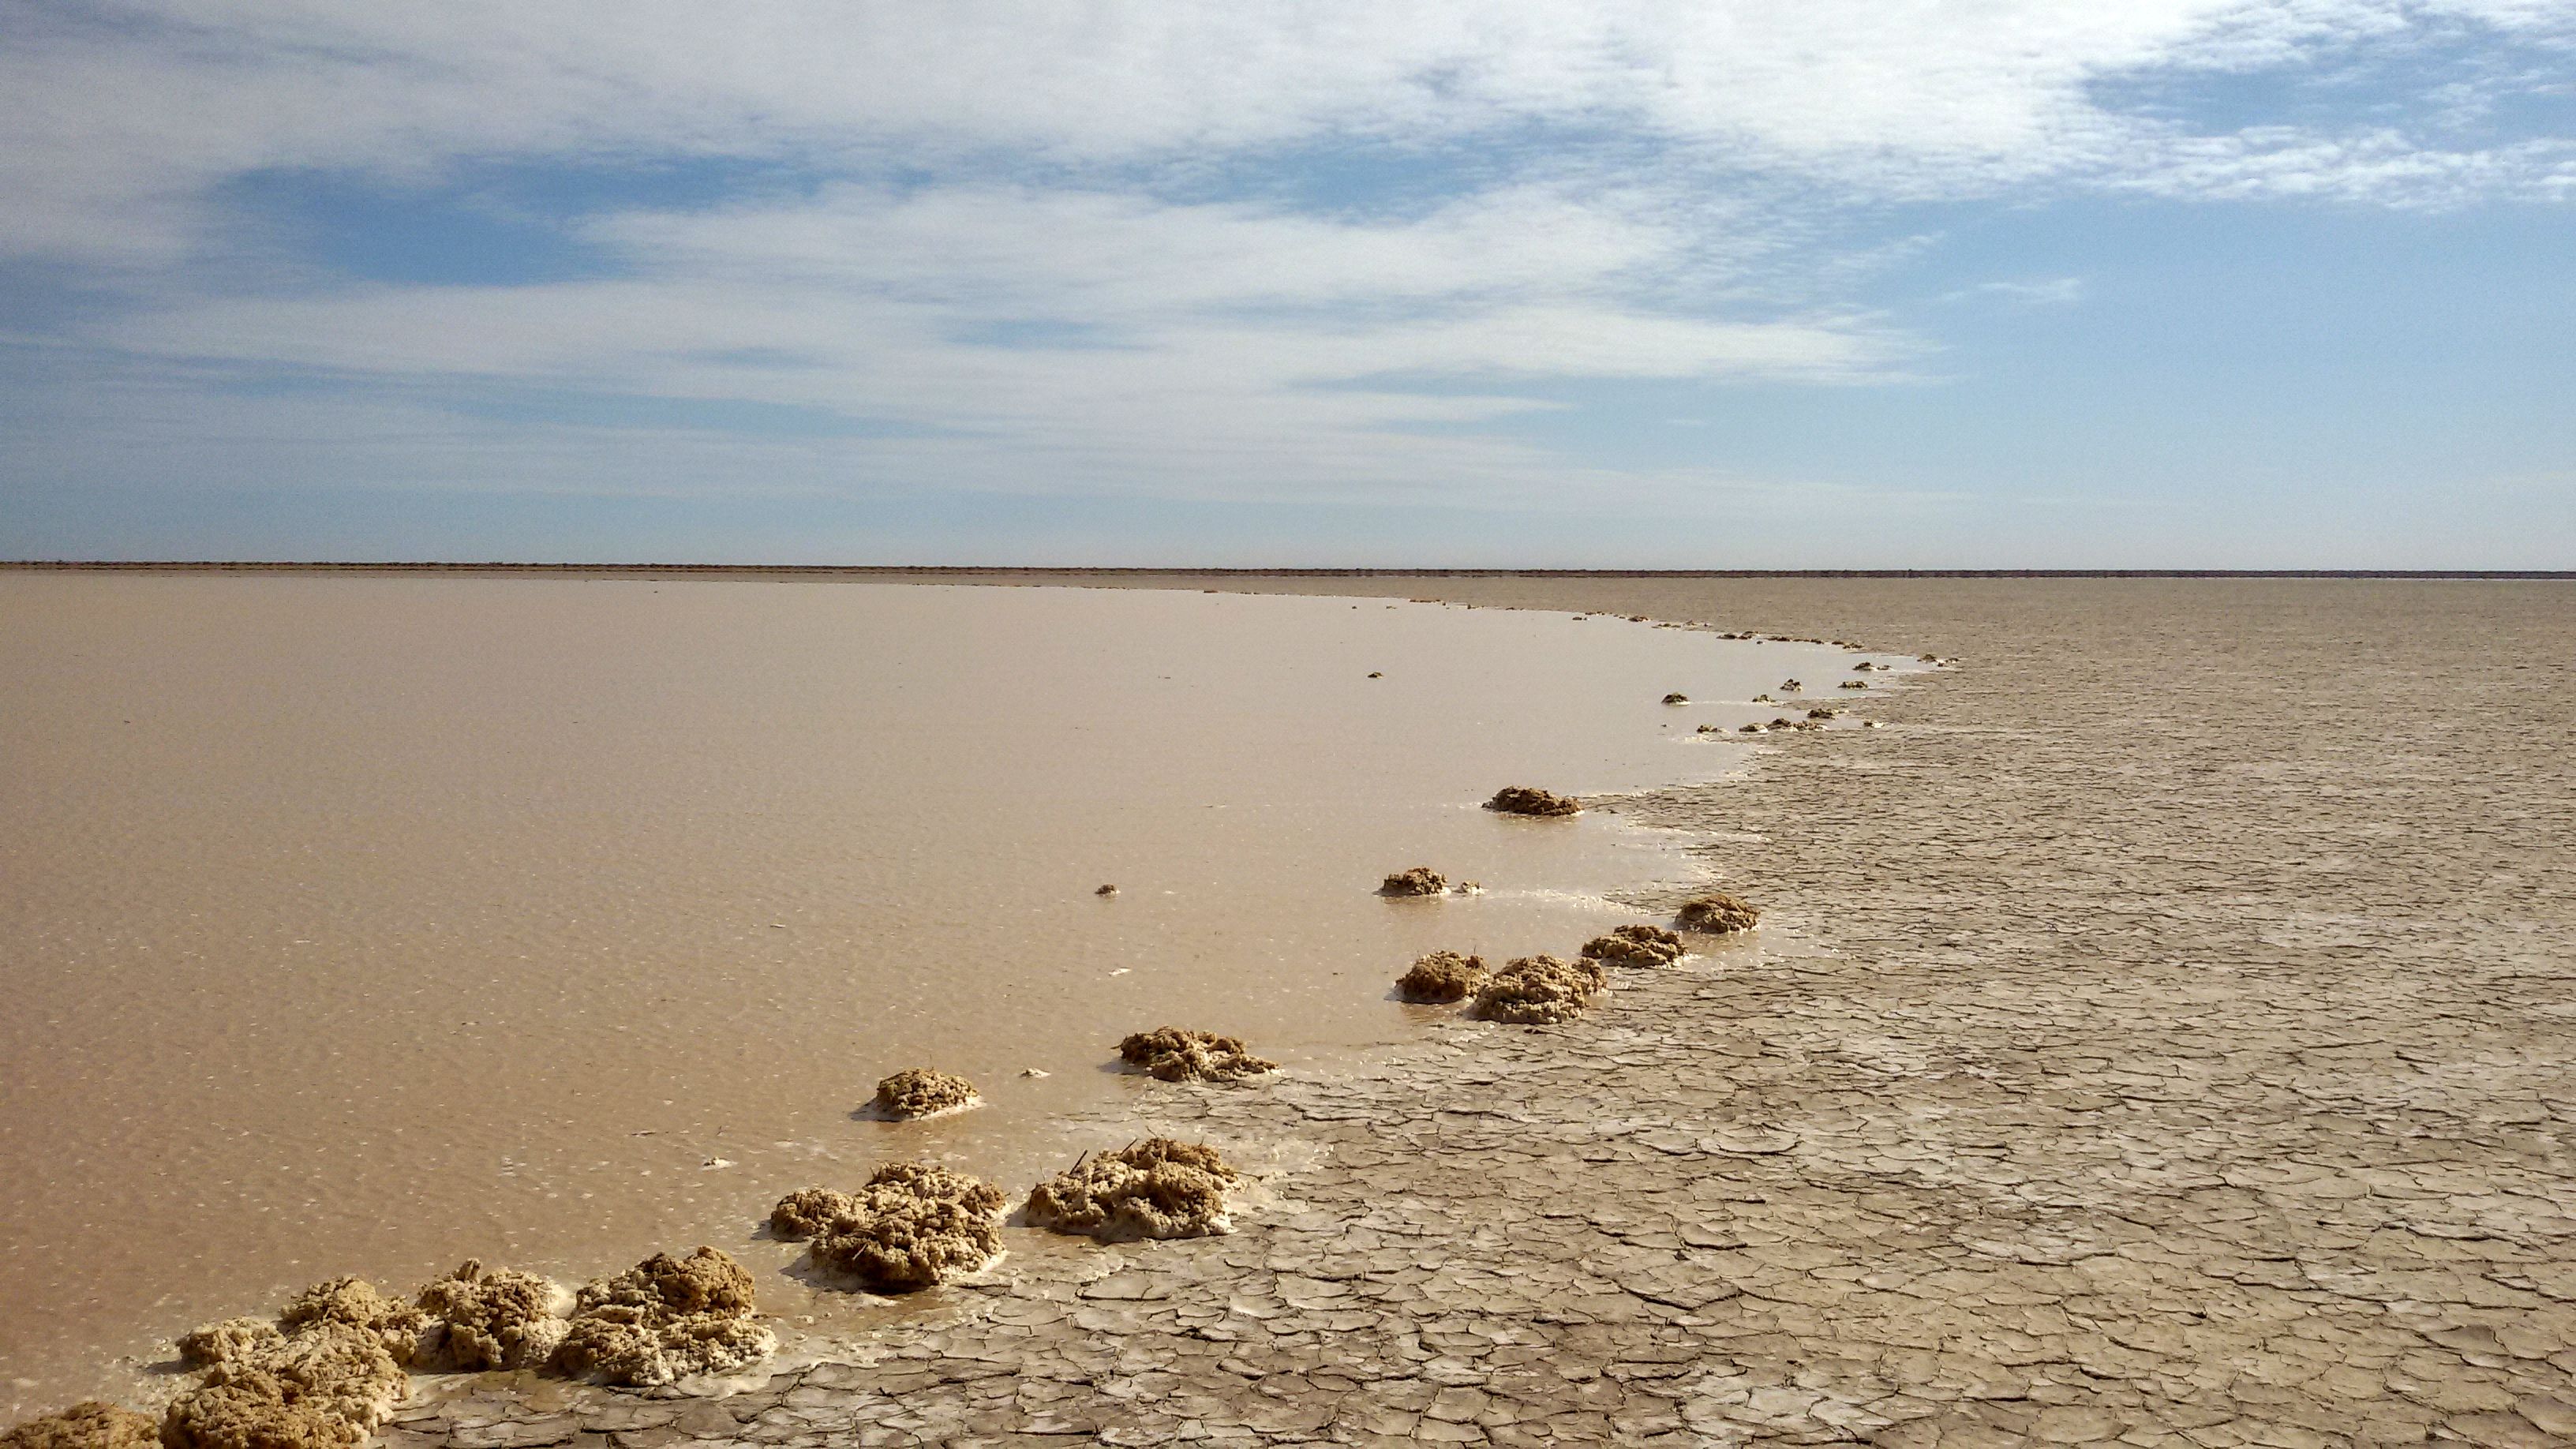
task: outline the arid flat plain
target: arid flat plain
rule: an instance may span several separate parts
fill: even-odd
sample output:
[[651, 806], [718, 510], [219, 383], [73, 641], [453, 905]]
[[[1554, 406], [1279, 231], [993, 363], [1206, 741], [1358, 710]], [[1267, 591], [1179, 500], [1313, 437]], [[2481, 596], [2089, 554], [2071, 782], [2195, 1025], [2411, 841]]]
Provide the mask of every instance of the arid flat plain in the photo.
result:
[[1961, 664], [1867, 706], [1888, 729], [1779, 736], [1747, 775], [1632, 801], [1631, 815], [1687, 833], [1710, 874], [1770, 908], [1757, 946], [1629, 983], [1583, 1020], [1536, 1030], [1457, 1022], [1341, 1066], [1248, 1089], [1167, 1088], [1091, 1121], [1105, 1139], [1159, 1130], [1209, 1139], [1265, 1172], [1267, 1203], [1232, 1236], [1010, 1262], [988, 1282], [931, 1292], [874, 1332], [718, 1400], [480, 1387], [414, 1406], [385, 1435], [402, 1446], [1108, 1442], [2129, 1444], [2568, 1443], [2576, 1421], [2576, 771], [2576, 589], [2563, 584], [2290, 580], [1967, 580], [1435, 577], [1169, 578], [1127, 584], [1442, 598], [1486, 605], [1631, 614], [1957, 656]]

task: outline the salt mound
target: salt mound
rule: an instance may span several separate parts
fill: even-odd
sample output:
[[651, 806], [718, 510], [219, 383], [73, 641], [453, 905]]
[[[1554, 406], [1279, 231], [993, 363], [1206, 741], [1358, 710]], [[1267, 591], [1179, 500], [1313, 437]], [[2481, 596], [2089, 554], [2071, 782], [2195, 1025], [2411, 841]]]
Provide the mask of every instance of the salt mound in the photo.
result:
[[1611, 932], [1586, 943], [1581, 952], [1583, 957], [1621, 966], [1658, 967], [1671, 964], [1686, 954], [1681, 938], [1674, 932], [1648, 923], [1617, 926]]
[[873, 1290], [907, 1292], [981, 1269], [999, 1256], [1004, 1196], [988, 1183], [932, 1165], [899, 1162], [882, 1166], [858, 1193], [847, 1194], [816, 1188], [789, 1195], [774, 1208], [770, 1224], [783, 1237], [814, 1237], [810, 1252], [815, 1263], [856, 1277]]
[[1441, 894], [1447, 887], [1446, 877], [1426, 866], [1418, 866], [1385, 877], [1380, 890], [1381, 894], [1396, 896], [1424, 896]]
[[1482, 958], [1443, 950], [1420, 957], [1397, 981], [1398, 990], [1407, 1000], [1431, 1003], [1457, 1002], [1472, 994], [1484, 981], [1488, 973]]
[[1513, 786], [1498, 791], [1484, 806], [1490, 810], [1527, 816], [1570, 816], [1580, 812], [1580, 803], [1572, 797], [1558, 795], [1541, 788]]
[[684, 1260], [659, 1253], [617, 1276], [588, 1284], [579, 1291], [575, 1315], [553, 1361], [566, 1372], [613, 1384], [653, 1388], [698, 1373], [731, 1371], [753, 1363], [777, 1350], [776, 1336], [754, 1319], [754, 1284], [750, 1273], [728, 1254], [702, 1245]]
[[213, 1365], [202, 1385], [174, 1399], [165, 1417], [161, 1438], [170, 1449], [303, 1449], [304, 1445], [343, 1449], [362, 1443], [408, 1394], [408, 1377], [375, 1333], [343, 1323], [316, 1320], [260, 1351]]
[[429, 1322], [416, 1307], [385, 1296], [366, 1280], [344, 1276], [306, 1289], [280, 1312], [280, 1323], [290, 1334], [312, 1324], [337, 1323], [375, 1335], [398, 1365], [412, 1363]]
[[182, 1359], [190, 1367], [204, 1367], [246, 1357], [272, 1348], [283, 1337], [277, 1326], [267, 1320], [240, 1317], [201, 1327], [181, 1337], [176, 1343]]
[[1252, 1055], [1245, 1042], [1238, 1038], [1182, 1028], [1166, 1027], [1125, 1037], [1118, 1046], [1122, 1059], [1163, 1081], [1233, 1081], [1277, 1071], [1277, 1063]]
[[467, 1260], [447, 1276], [421, 1287], [415, 1300], [419, 1308], [436, 1320], [423, 1332], [415, 1362], [425, 1368], [466, 1371], [539, 1367], [551, 1358], [570, 1327], [563, 1316], [571, 1295], [550, 1281], [512, 1268], [486, 1268], [479, 1260]]
[[899, 1119], [916, 1119], [978, 1105], [980, 1098], [972, 1082], [958, 1076], [928, 1068], [909, 1068], [879, 1081], [872, 1103], [886, 1116]]
[[1752, 929], [1757, 925], [1761, 912], [1752, 904], [1725, 892], [1711, 892], [1685, 902], [1677, 912], [1677, 923], [1685, 929], [1714, 933], [1727, 933]]
[[1515, 959], [1488, 978], [1475, 995], [1475, 1012], [1486, 1019], [1513, 1024], [1547, 1024], [1571, 1019], [1587, 1009], [1607, 986], [1607, 975], [1597, 963], [1586, 959], [1570, 962], [1546, 955]]
[[1214, 1235], [1231, 1232], [1226, 1193], [1242, 1178], [1212, 1147], [1156, 1138], [1084, 1160], [1032, 1191], [1026, 1203], [1031, 1223], [1065, 1233], [1086, 1233], [1106, 1241]]
[[157, 1449], [158, 1425], [150, 1416], [99, 1401], [85, 1401], [62, 1411], [31, 1419], [0, 1435], [0, 1449]]

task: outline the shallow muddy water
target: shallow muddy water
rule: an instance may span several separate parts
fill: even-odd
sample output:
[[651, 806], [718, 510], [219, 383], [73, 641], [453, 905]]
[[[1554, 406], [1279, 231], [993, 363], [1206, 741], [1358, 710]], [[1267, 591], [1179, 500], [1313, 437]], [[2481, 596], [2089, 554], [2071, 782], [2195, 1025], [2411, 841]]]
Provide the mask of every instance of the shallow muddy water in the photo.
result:
[[[1854, 655], [1592, 617], [1315, 598], [814, 582], [0, 574], [0, 1305], [0, 1422], [95, 1391], [144, 1398], [170, 1335], [347, 1271], [402, 1289], [471, 1255], [580, 1279], [703, 1241], [744, 1253], [783, 1312], [817, 1311], [753, 1229], [783, 1190], [856, 1182], [880, 1159], [924, 1155], [995, 1180], [1013, 1195], [1092, 1144], [1050, 1124], [1069, 1107], [1160, 1087], [1110, 1071], [1121, 1034], [1167, 1023], [1238, 1032], [1297, 1072], [1413, 1029], [1387, 983], [1423, 950], [1565, 954], [1624, 913], [1604, 894], [1689, 873], [1674, 844], [1597, 809], [1569, 822], [1508, 819], [1475, 807], [1502, 784], [1624, 792], [1725, 773], [1745, 748], [1693, 729], [1773, 716], [1744, 702], [1795, 674], [1832, 699]], [[909, 1126], [857, 1117], [879, 1076], [918, 1063], [965, 1073], [985, 1090], [980, 1111]], [[1382, 900], [1379, 878], [1418, 863], [1485, 886], [1482, 895]]]

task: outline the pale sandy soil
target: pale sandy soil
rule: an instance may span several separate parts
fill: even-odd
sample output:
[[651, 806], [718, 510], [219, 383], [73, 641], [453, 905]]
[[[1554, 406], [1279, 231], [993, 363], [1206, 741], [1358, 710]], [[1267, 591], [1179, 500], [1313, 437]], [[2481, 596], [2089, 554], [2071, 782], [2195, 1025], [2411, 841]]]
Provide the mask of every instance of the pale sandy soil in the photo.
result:
[[2576, 1442], [2576, 889], [2576, 587], [2563, 584], [1378, 578], [1275, 586], [1646, 614], [1962, 656], [1962, 668], [1864, 697], [1889, 729], [1781, 737], [1751, 777], [1641, 802], [1648, 819], [1698, 831], [1723, 883], [1771, 906], [1760, 947], [1722, 950], [1669, 973], [1626, 972], [1605, 1009], [1561, 1029], [1457, 1023], [1345, 1074], [1159, 1093], [1160, 1119], [1099, 1122], [1104, 1146], [1156, 1127], [1214, 1139], [1267, 1171], [1270, 1202], [1235, 1237], [1009, 1260], [989, 1284], [924, 1297], [914, 1323], [722, 1401], [583, 1396], [551, 1410], [492, 1393], [420, 1406], [387, 1435], [396, 1444], [536, 1444], [1291, 1441], [2264, 1444]]

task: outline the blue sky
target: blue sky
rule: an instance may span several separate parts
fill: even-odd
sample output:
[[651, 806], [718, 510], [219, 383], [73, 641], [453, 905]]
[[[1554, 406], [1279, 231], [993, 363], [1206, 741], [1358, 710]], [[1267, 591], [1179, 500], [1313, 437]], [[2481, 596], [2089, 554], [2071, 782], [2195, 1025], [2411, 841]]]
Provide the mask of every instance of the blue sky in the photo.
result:
[[368, 6], [223, 0], [134, 5], [0, 5], [0, 556], [1459, 565], [2576, 567], [2576, 0], [1617, 4], [1436, 6], [655, 4]]

